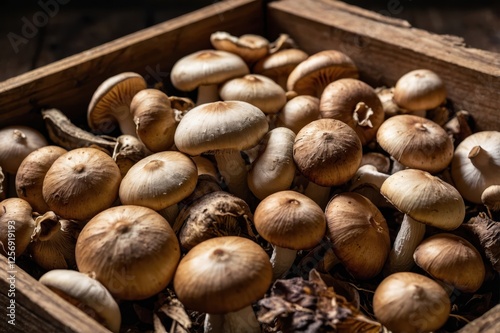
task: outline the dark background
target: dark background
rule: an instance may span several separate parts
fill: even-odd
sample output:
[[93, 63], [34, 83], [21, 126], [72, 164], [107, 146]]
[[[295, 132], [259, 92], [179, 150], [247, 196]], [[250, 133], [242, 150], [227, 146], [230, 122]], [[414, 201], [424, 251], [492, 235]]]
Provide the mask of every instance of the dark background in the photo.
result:
[[[216, 2], [216, 0], [177, 0], [115, 1], [43, 0], [23, 1], [3, 0], [0, 11], [0, 81], [88, 49], [136, 31]], [[462, 37], [469, 46], [497, 52], [500, 52], [500, 1], [420, 1], [416, 0], [350, 1], [346, 2], [393, 17], [406, 20], [415, 27], [441, 34], [449, 34]], [[40, 24], [29, 38], [17, 39], [17, 35], [23, 38], [22, 29], [26, 29], [26, 21], [32, 22], [37, 13], [44, 10], [41, 3], [47, 5], [57, 3], [57, 8], [45, 24]]]

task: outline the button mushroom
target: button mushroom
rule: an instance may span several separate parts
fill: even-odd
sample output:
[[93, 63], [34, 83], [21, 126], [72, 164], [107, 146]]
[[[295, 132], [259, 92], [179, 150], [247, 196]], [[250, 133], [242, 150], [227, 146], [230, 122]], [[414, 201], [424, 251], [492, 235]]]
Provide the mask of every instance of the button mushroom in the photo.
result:
[[218, 50], [221, 50], [233, 53], [241, 57], [247, 64], [251, 65], [268, 54], [269, 50], [269, 42], [265, 37], [254, 34], [245, 34], [238, 37], [223, 31], [218, 31], [211, 34], [210, 41], [213, 47]]
[[9, 258], [9, 261], [13, 261], [13, 257], [18, 257], [25, 252], [31, 240], [31, 236], [36, 225], [32, 215], [32, 208], [26, 200], [19, 198], [7, 198], [0, 202], [0, 254], [1, 254]]
[[296, 135], [300, 130], [300, 129], [311, 122], [320, 118], [319, 105], [319, 98], [307, 95], [299, 95], [287, 101], [287, 102], [279, 112], [276, 121], [276, 127], [286, 127], [292, 130]]

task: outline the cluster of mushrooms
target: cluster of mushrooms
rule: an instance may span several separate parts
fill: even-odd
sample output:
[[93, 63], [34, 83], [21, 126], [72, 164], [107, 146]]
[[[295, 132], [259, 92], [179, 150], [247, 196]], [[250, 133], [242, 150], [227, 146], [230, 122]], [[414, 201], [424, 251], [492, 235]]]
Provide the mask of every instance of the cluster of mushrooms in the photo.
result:
[[[496, 219], [500, 206], [500, 131], [474, 131], [469, 113], [450, 108], [444, 82], [432, 71], [419, 68], [402, 76], [394, 86], [374, 88], [360, 80], [357, 65], [344, 53], [330, 49], [307, 55], [286, 34], [271, 42], [257, 35], [233, 36], [225, 32], [212, 33], [212, 48], [181, 57], [171, 69], [172, 94], [150, 87], [140, 74], [128, 72], [112, 76], [99, 86], [88, 105], [87, 128], [78, 127], [58, 109], [42, 110], [47, 132], [22, 125], [0, 128], [2, 181], [0, 220], [0, 241], [7, 245], [10, 224], [15, 224], [15, 256], [27, 256], [45, 272], [38, 280], [115, 332], [121, 331], [123, 303], [154, 299], [167, 292], [186, 312], [204, 314], [204, 332], [323, 331], [340, 327], [353, 333], [360, 326], [344, 324], [347, 318], [364, 318], [365, 331], [428, 332], [439, 330], [451, 316], [454, 290], [471, 296], [489, 281], [498, 281], [500, 233]], [[341, 282], [346, 290], [367, 281], [371, 283], [372, 309], [362, 309], [336, 286]], [[165, 304], [159, 304], [148, 318], [157, 331], [167, 312], [175, 320], [177, 333], [193, 329], [191, 319], [166, 311]], [[307, 265], [310, 282], [297, 273]], [[333, 300], [347, 308], [332, 308]], [[7, 256], [5, 245], [0, 251]]]

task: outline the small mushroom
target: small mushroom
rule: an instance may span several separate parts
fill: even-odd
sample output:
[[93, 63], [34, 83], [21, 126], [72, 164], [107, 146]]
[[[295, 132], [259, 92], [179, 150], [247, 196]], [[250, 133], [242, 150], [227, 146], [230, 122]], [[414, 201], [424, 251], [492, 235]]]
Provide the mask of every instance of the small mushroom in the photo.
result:
[[380, 100], [372, 87], [360, 80], [349, 78], [345, 78], [336, 80], [328, 84], [324, 89], [320, 99], [319, 109], [322, 118], [330, 118], [342, 121], [347, 124], [356, 131], [361, 141], [362, 145], [366, 145], [370, 141], [375, 138], [377, 131], [385, 118], [384, 113], [384, 109]]
[[43, 198], [42, 188], [44, 179], [47, 172], [52, 164], [58, 157], [67, 152], [67, 150], [58, 146], [48, 145], [35, 150], [28, 155], [26, 157], [20, 165], [15, 180], [15, 186], [18, 197], [27, 200], [35, 212], [42, 214], [50, 210], [47, 204]]
[[283, 49], [277, 52], [268, 55], [257, 62], [252, 69], [254, 73], [266, 76], [273, 80], [281, 87], [285, 90], [288, 77], [294, 68], [301, 62], [308, 58], [308, 53], [296, 48], [290, 48], [288, 49]]
[[[379, 98], [382, 104], [384, 111], [385, 119], [399, 114], [404, 114], [410, 112], [404, 109], [395, 103], [393, 96], [394, 96], [394, 87], [382, 86], [375, 88], [375, 92]], [[413, 113], [415, 115], [419, 115], [421, 114]], [[421, 115], [425, 117], [425, 114]]]
[[446, 88], [444, 83], [440, 77], [433, 71], [426, 69], [418, 69], [408, 72], [399, 78], [394, 88], [394, 101], [400, 106], [410, 111], [416, 111], [432, 109], [437, 107], [446, 101]]
[[221, 50], [233, 53], [241, 57], [249, 65], [254, 63], [268, 54], [269, 50], [269, 42], [265, 37], [254, 34], [245, 34], [237, 37], [223, 31], [218, 31], [211, 34], [210, 41], [213, 47], [218, 50]]
[[435, 279], [442, 281], [463, 292], [472, 293], [478, 290], [483, 283], [485, 276], [486, 269], [481, 255], [478, 251], [472, 244], [462, 237], [448, 233], [440, 233], [424, 239], [415, 250], [413, 256], [416, 264]]
[[85, 221], [104, 209], [111, 207], [118, 195], [118, 190], [122, 179], [118, 166], [109, 155], [98, 149], [87, 147], [71, 150], [61, 155], [52, 163], [45, 176], [42, 187], [43, 198], [50, 210], [63, 218], [81, 221]]
[[136, 136], [135, 125], [130, 110], [130, 104], [135, 94], [142, 90], [147, 88], [146, 82], [142, 76], [133, 72], [125, 72], [112, 76], [101, 83], [94, 93], [88, 107], [87, 114], [87, 121], [89, 126], [93, 131], [106, 134], [112, 132], [118, 124], [121, 133]]
[[20, 126], [8, 126], [0, 129], [0, 165], [4, 173], [15, 175], [20, 165], [26, 156], [30, 154], [33, 151], [41, 147], [48, 145], [48, 143], [44, 136], [37, 130], [31, 127], [22, 125]]
[[220, 50], [201, 50], [178, 59], [171, 71], [170, 78], [174, 87], [182, 91], [191, 91], [198, 89], [196, 104], [199, 105], [206, 103], [219, 101], [218, 86], [227, 80], [249, 74], [249, 68], [241, 57], [233, 53]]
[[119, 333], [121, 324], [121, 313], [118, 305], [107, 289], [98, 281], [90, 276], [73, 270], [61, 269], [55, 269], [43, 274], [38, 281], [50, 289], [70, 303], [78, 308], [113, 332]]
[[262, 298], [270, 286], [272, 277], [272, 268], [267, 253], [256, 243], [245, 238], [234, 236], [224, 236], [210, 239], [199, 244], [189, 251], [181, 260], [177, 268], [173, 282], [175, 291], [179, 299], [187, 309], [206, 313], [204, 326], [205, 332], [214, 332], [229, 333], [233, 332], [250, 333], [257, 333], [262, 331], [252, 308], [252, 303]]
[[445, 290], [435, 281], [423, 275], [411, 272], [398, 272], [387, 277], [377, 286], [373, 299], [373, 308], [375, 316], [386, 328], [393, 332], [418, 333], [431, 332], [436, 331], [444, 325], [448, 319], [451, 309], [450, 300]]
[[500, 185], [490, 185], [485, 189], [481, 195], [481, 200], [484, 205], [487, 209], [490, 216], [491, 217], [492, 216], [492, 212], [495, 212], [500, 211]]
[[25, 252], [31, 240], [31, 235], [33, 232], [36, 225], [32, 215], [32, 208], [26, 200], [19, 198], [7, 198], [0, 202], [0, 254], [1, 254], [9, 258], [9, 261], [13, 261], [13, 257], [17, 258]]
[[298, 250], [303, 250], [310, 249], [319, 244], [326, 232], [326, 225], [325, 216], [321, 207], [308, 197], [295, 191], [286, 190], [288, 191], [281, 191], [271, 194], [260, 202], [254, 212], [254, 223], [258, 233], [261, 236], [273, 246], [273, 253], [270, 260], [273, 268], [273, 278], [278, 279], [285, 275], [292, 265], [296, 257]]
[[408, 114], [394, 116], [384, 121], [379, 128], [376, 135], [376, 139], [380, 146], [397, 161], [407, 167], [423, 170], [434, 174], [439, 172], [446, 168], [452, 160], [454, 152], [453, 142], [444, 129], [432, 121], [428, 119]]
[[299, 95], [287, 101], [287, 102], [279, 112], [276, 121], [276, 127], [286, 127], [292, 130], [296, 135], [300, 130], [300, 129], [311, 122], [320, 118], [319, 105], [319, 99], [316, 97], [305, 95]]
[[297, 65], [289, 75], [287, 81], [287, 90], [296, 92], [300, 95], [310, 95], [320, 98], [324, 88], [333, 81], [343, 78], [359, 78], [358, 70], [352, 59], [344, 53], [336, 50], [324, 50], [316, 53], [310, 56]]
[[117, 137], [113, 152], [112, 153], [112, 157], [120, 169], [120, 173], [122, 178], [126, 175], [130, 168], [136, 163], [143, 158], [151, 154], [151, 153], [140, 140], [136, 137], [131, 135], [124, 134]]
[[180, 247], [176, 236], [168, 222], [158, 213], [151, 209], [146, 207], [131, 205], [122, 205], [109, 208], [95, 215], [83, 228], [76, 243], [75, 254], [78, 270], [83, 273], [95, 273], [95, 278], [105, 286], [115, 298], [125, 300], [136, 300], [145, 299], [158, 293], [168, 285], [173, 277], [180, 258]]

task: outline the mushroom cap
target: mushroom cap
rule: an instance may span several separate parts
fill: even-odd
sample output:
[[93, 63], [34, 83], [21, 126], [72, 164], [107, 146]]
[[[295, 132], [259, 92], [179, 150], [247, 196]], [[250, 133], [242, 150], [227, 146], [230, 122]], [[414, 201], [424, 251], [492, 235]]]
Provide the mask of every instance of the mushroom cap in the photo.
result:
[[377, 131], [384, 120], [384, 110], [381, 101], [373, 88], [364, 82], [356, 79], [348, 78], [344, 78], [332, 82], [325, 87], [320, 99], [319, 109], [322, 118], [331, 118], [343, 121], [356, 131], [363, 145], [375, 138]]
[[202, 104], [192, 109], [184, 115], [177, 127], [174, 139], [175, 144], [178, 150], [190, 155], [195, 156], [207, 152], [215, 153], [226, 150], [244, 150], [255, 146], [267, 132], [269, 127], [265, 114], [258, 108], [246, 102], [238, 101], [222, 101]]
[[254, 73], [259, 74], [275, 79], [276, 77], [283, 76], [287, 77], [296, 66], [307, 58], [308, 54], [302, 50], [293, 48], [289, 49], [284, 49], [269, 55], [261, 59], [254, 65], [253, 70]]
[[354, 130], [342, 121], [334, 119], [319, 119], [312, 122], [302, 128], [296, 136], [293, 151], [293, 157], [298, 169], [311, 181], [322, 186], [336, 186], [346, 183], [356, 172], [361, 162], [362, 156], [362, 147], [360, 139]]
[[88, 275], [74, 270], [59, 269], [55, 269], [47, 272], [39, 278], [39, 282], [53, 290], [57, 293], [65, 298], [69, 295], [69, 300], [75, 302], [77, 306], [81, 309], [80, 303], [87, 307], [96, 314], [101, 323], [113, 332], [119, 332], [121, 323], [121, 313], [118, 305], [107, 289], [98, 281], [92, 278]]
[[323, 210], [316, 202], [304, 195], [295, 191], [287, 190], [274, 193], [263, 199], [258, 205], [254, 213], [254, 223], [259, 235], [272, 244], [284, 248], [295, 250], [303, 250], [312, 248], [320, 242], [325, 234], [326, 230], [326, 222]]
[[448, 233], [441, 233], [432, 236], [422, 241], [415, 251], [413, 256], [416, 264], [434, 278], [445, 282], [453, 286], [460, 291], [472, 293], [478, 290], [481, 286], [485, 277], [485, 266], [481, 255], [475, 247], [465, 239], [459, 236]]
[[248, 74], [242, 77], [232, 79], [225, 82], [219, 89], [219, 94], [222, 100], [234, 100], [247, 102], [257, 107], [266, 114], [273, 114], [279, 112], [280, 110], [285, 104], [287, 100], [285, 91], [274, 81], [266, 76], [255, 74]]
[[391, 246], [388, 227], [385, 218], [377, 207], [367, 198], [359, 194], [351, 192], [345, 192], [333, 197], [326, 207], [325, 212], [327, 224], [327, 234], [331, 242], [333, 251], [337, 257], [351, 274], [357, 279], [369, 279], [377, 275], [382, 269], [389, 253]]
[[423, 275], [411, 272], [399, 272], [390, 275], [383, 280], [376, 288], [373, 300], [373, 307], [376, 318], [391, 331], [396, 332], [414, 333], [431, 332], [436, 330], [443, 326], [448, 319], [451, 309], [449, 297], [445, 290], [435, 281]]
[[481, 197], [481, 201], [486, 207], [492, 211], [499, 211], [500, 209], [500, 185], [491, 185], [488, 187], [482, 192]]
[[276, 126], [281, 126], [289, 128], [296, 134], [306, 125], [315, 120], [319, 119], [320, 115], [319, 108], [319, 98], [307, 95], [299, 95], [289, 100], [278, 114], [276, 121]]
[[198, 176], [196, 164], [187, 156], [183, 153], [176, 151], [163, 151], [148, 156], [135, 163], [129, 170], [121, 182], [119, 190], [119, 195], [121, 204], [146, 206], [157, 211], [175, 204], [179, 202], [191, 194], [196, 186]]
[[103, 284], [115, 298], [125, 300], [139, 300], [153, 296], [165, 288], [171, 281], [180, 258], [180, 247], [176, 236], [168, 222], [157, 212], [147, 207], [131, 205], [121, 205], [109, 208], [94, 216], [83, 228], [77, 240], [75, 254], [78, 270], [83, 273], [95, 272], [95, 278]]
[[272, 277], [272, 269], [268, 254], [256, 243], [245, 238], [234, 236], [223, 236], [213, 238], [200, 243], [188, 252], [181, 260], [177, 268], [173, 283], [176, 294], [185, 307], [192, 310], [213, 314], [222, 314], [237, 311], [251, 304], [264, 296], [271, 283]]
[[251, 34], [245, 34], [238, 37], [232, 35], [226, 32], [220, 31], [211, 34], [210, 39], [212, 45], [215, 49], [229, 52], [239, 55], [246, 63], [252, 63], [266, 56], [269, 51], [269, 41], [265, 38], [259, 35]]
[[135, 131], [130, 134], [123, 124], [127, 122], [133, 124], [130, 112], [130, 104], [135, 94], [142, 90], [148, 88], [145, 79], [139, 74], [132, 72], [124, 72], [111, 77], [100, 84], [94, 93], [89, 104], [87, 112], [87, 121], [90, 128], [95, 131], [102, 133], [108, 133], [112, 132], [118, 123], [123, 134], [135, 135]]
[[500, 131], [482, 131], [471, 134], [467, 137], [456, 147], [451, 164], [451, 174], [455, 185], [465, 199], [477, 204], [481, 204], [481, 195], [486, 188], [491, 185], [500, 185]]
[[420, 223], [433, 226], [445, 230], [453, 230], [461, 225], [465, 217], [465, 205], [461, 195], [453, 186], [445, 182], [439, 178], [421, 170], [413, 169], [406, 169], [397, 172], [386, 179], [380, 189], [380, 193], [396, 208]]
[[443, 170], [451, 163], [454, 152], [454, 148], [453, 143], [450, 137], [443, 128], [431, 120], [421, 117], [407, 114], [390, 117], [379, 126], [376, 137], [378, 143], [384, 150], [400, 163], [407, 167], [423, 170], [432, 173], [436, 173]]
[[174, 87], [182, 91], [192, 91], [202, 85], [217, 85], [233, 78], [242, 76], [249, 73], [249, 68], [241, 57], [233, 53], [220, 50], [200, 50], [179, 59], [174, 65], [171, 71], [170, 78]]
[[12, 239], [12, 232], [15, 231], [15, 246], [14, 253], [15, 257], [18, 257], [24, 253], [31, 242], [31, 235], [33, 234], [36, 224], [33, 218], [33, 212], [32, 208], [28, 202], [21, 198], [11, 197], [0, 201], [0, 245], [0, 255], [7, 257], [12, 256], [11, 252], [12, 248], [9, 243]]
[[288, 77], [287, 84], [287, 90], [295, 91], [300, 95], [308, 95], [315, 96], [319, 98], [325, 86], [338, 79], [345, 78], [359, 78], [358, 70], [355, 64], [351, 58], [342, 52], [334, 50], [325, 50], [316, 53], [310, 56], [295, 67]]
[[398, 105], [410, 111], [416, 111], [432, 109], [443, 103], [446, 99], [446, 89], [444, 83], [436, 73], [427, 69], [418, 69], [409, 72], [400, 77], [395, 86], [393, 99]]

